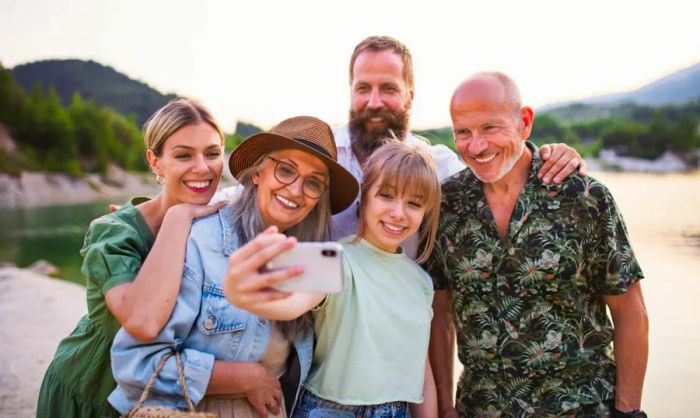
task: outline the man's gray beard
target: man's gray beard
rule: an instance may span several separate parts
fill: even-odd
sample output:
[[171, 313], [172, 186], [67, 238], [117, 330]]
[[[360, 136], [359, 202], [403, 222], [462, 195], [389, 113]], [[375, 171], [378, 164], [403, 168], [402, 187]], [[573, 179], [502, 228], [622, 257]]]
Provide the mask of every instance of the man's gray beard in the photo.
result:
[[[365, 110], [357, 112], [350, 111], [349, 131], [353, 151], [360, 161], [364, 161], [368, 157], [381, 146], [387, 143], [399, 141], [403, 141], [407, 133], [408, 121], [408, 111], [401, 112], [384, 109], [376, 111]], [[388, 121], [387, 127], [380, 131], [372, 132], [365, 130], [365, 124], [371, 117], [380, 116]]]
[[504, 161], [498, 173], [494, 178], [489, 180], [485, 179], [478, 175], [476, 170], [470, 166], [472, 172], [478, 179], [484, 183], [494, 183], [500, 180], [512, 170], [515, 165], [521, 157], [526, 147], [525, 142], [521, 140], [519, 143], [519, 148], [516, 152], [511, 158], [506, 161]]

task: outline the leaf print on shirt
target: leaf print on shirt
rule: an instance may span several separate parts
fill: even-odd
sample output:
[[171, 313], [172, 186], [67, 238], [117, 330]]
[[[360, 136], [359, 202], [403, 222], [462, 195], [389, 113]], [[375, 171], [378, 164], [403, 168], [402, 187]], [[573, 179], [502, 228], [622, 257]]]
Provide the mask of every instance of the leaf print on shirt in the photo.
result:
[[457, 406], [461, 416], [493, 416], [508, 417], [565, 415], [584, 405], [593, 405], [597, 417], [609, 412], [602, 402], [614, 398], [615, 365], [611, 357], [612, 326], [601, 295], [621, 293], [643, 276], [635, 257], [620, 213], [607, 189], [593, 178], [572, 175], [559, 185], [545, 185], [535, 176], [542, 163], [535, 147], [527, 143], [534, 157], [529, 177], [516, 203], [505, 242], [500, 239], [480, 182], [468, 169], [444, 180], [440, 224], [434, 250], [425, 267], [434, 279], [436, 289], [451, 290], [458, 345], [458, 355], [465, 368], [458, 386]]

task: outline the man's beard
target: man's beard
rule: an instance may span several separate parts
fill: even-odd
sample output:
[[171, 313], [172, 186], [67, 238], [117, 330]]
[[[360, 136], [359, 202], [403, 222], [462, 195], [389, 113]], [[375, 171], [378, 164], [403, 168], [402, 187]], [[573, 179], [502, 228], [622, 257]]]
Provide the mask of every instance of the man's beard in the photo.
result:
[[[364, 161], [368, 157], [377, 149], [386, 143], [403, 140], [407, 132], [409, 115], [408, 111], [396, 111], [388, 109], [366, 109], [359, 111], [350, 111], [349, 129], [352, 147], [353, 151], [360, 161]], [[365, 124], [374, 117], [381, 117], [387, 124], [386, 128], [378, 131], [366, 131]]]

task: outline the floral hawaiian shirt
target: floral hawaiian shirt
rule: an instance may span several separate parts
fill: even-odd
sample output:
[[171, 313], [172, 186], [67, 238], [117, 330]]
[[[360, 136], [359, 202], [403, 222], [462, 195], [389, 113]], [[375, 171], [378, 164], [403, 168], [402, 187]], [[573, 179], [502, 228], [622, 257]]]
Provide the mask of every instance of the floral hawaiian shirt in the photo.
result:
[[461, 416], [548, 416], [571, 415], [602, 416], [607, 413], [607, 401], [614, 399], [615, 365], [611, 348], [613, 331], [602, 295], [623, 293], [643, 276], [632, 250], [622, 217], [607, 188], [591, 177], [571, 175], [561, 185], [545, 185], [535, 176], [542, 163], [536, 147], [528, 143], [533, 159], [529, 176], [510, 219], [505, 240], [501, 242], [480, 182], [467, 168], [444, 181], [441, 218], [436, 246], [425, 266], [434, 279], [436, 290], [451, 290], [459, 358], [465, 369], [459, 381], [457, 407]]

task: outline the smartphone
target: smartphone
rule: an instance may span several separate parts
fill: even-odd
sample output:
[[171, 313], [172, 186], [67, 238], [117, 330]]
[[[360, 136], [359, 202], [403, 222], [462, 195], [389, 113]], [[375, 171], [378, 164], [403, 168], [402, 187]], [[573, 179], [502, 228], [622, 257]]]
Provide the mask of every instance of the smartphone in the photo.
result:
[[271, 270], [295, 266], [304, 266], [304, 273], [299, 276], [285, 281], [274, 286], [278, 290], [293, 292], [322, 293], [336, 293], [342, 291], [344, 286], [342, 259], [342, 246], [335, 242], [300, 242], [293, 248], [281, 254], [267, 263], [266, 268]]

